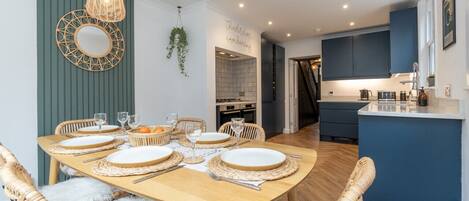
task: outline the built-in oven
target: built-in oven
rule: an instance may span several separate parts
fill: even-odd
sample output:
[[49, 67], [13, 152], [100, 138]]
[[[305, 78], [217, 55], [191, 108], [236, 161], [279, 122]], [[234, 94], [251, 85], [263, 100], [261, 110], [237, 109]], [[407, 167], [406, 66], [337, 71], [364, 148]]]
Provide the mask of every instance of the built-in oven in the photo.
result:
[[217, 130], [222, 125], [227, 122], [230, 122], [232, 118], [241, 118], [242, 116], [242, 114], [241, 109], [239, 105], [219, 105], [221, 106], [217, 106]]
[[242, 110], [241, 111], [242, 118], [244, 118], [246, 123], [256, 123], [256, 109], [255, 104], [245, 104]]

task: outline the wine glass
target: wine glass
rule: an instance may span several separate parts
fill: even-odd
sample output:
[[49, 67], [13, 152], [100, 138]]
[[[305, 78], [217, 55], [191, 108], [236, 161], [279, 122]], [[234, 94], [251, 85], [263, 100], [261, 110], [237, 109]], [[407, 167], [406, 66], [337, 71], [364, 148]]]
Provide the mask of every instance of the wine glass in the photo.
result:
[[236, 144], [236, 148], [240, 148], [239, 147], [240, 134], [243, 132], [244, 128], [244, 118], [232, 118], [231, 121], [231, 128], [235, 134], [237, 139]]
[[171, 113], [167, 115], [166, 118], [166, 123], [171, 126], [171, 129], [174, 130], [176, 126], [178, 119], [178, 113]]
[[140, 119], [138, 115], [136, 114], [132, 115], [130, 115], [128, 121], [128, 125], [129, 123], [130, 128], [134, 129], [139, 127], [140, 125]]
[[128, 120], [129, 119], [129, 115], [128, 112], [118, 112], [117, 115], [117, 119], [120, 123], [123, 131], [124, 129], [125, 131], [125, 124]]
[[186, 125], [185, 129], [186, 138], [191, 142], [192, 152], [192, 156], [187, 158], [186, 158], [185, 162], [187, 163], [191, 163], [193, 164], [202, 162], [204, 160], [202, 157], [198, 156], [196, 156], [195, 151], [196, 142], [198, 141], [202, 133], [200, 127], [193, 125]]
[[98, 124], [98, 128], [101, 133], [102, 125], [104, 125], [106, 122], [107, 118], [107, 114], [105, 113], [95, 113], [94, 116], [94, 120], [96, 124], [97, 126]]

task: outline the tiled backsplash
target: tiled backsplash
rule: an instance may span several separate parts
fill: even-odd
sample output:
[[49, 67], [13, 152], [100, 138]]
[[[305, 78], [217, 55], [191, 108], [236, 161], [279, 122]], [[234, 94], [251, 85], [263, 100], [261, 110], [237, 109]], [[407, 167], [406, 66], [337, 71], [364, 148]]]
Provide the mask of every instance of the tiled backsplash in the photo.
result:
[[256, 59], [236, 60], [229, 60], [225, 58], [217, 57], [216, 60], [216, 95], [217, 99], [233, 98], [237, 98], [245, 100], [255, 100], [257, 87], [256, 82]]

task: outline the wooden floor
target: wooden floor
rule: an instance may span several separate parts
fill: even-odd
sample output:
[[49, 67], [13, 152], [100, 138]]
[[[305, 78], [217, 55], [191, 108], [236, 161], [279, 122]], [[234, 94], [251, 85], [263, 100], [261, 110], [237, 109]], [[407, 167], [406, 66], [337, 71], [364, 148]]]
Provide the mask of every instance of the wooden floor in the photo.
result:
[[335, 201], [342, 191], [358, 159], [358, 145], [320, 141], [318, 124], [316, 124], [305, 128], [294, 134], [285, 134], [279, 135], [268, 140], [269, 142], [273, 142], [314, 149], [318, 152], [318, 160], [312, 171], [308, 176], [298, 187], [298, 201]]

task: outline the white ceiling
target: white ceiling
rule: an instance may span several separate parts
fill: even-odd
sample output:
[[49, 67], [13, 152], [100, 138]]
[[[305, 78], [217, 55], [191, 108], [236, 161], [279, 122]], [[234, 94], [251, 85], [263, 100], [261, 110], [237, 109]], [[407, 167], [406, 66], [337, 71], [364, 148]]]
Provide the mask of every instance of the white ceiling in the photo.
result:
[[[264, 32], [267, 37], [273, 40], [281, 42], [298, 39], [364, 28], [389, 24], [389, 12], [398, 8], [405, 7], [415, 4], [415, 0], [208, 0], [210, 5], [226, 14], [226, 15], [245, 22], [255, 27]], [[176, 5], [187, 5], [200, 0], [164, 0]], [[244, 3], [244, 8], [238, 8], [238, 3]], [[348, 26], [351, 21], [355, 22], [355, 27]], [[348, 9], [341, 8], [343, 4], [348, 4]], [[268, 26], [267, 21], [272, 21], [274, 25]], [[291, 33], [291, 37], [286, 37], [286, 33]], [[319, 32], [315, 29], [320, 28]]]

